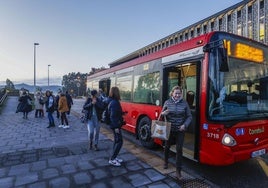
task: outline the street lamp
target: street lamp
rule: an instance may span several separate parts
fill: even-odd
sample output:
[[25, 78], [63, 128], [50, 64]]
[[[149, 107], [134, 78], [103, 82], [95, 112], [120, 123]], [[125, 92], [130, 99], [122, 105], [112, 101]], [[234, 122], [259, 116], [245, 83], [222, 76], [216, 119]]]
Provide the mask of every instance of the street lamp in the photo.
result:
[[49, 68], [51, 65], [49, 63], [48, 68], [48, 87], [49, 85]]
[[80, 77], [78, 75], [77, 80], [78, 81], [76, 85], [78, 89], [78, 95], [76, 96], [79, 96], [79, 89], [81, 85], [80, 82]]
[[36, 91], [36, 46], [40, 44], [38, 43], [34, 43], [34, 94]]

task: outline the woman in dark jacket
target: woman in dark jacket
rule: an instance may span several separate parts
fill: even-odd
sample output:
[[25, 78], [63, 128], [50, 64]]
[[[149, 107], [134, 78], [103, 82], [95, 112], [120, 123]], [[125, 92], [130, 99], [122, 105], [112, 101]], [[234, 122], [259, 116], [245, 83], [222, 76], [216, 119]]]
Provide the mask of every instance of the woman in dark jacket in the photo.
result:
[[181, 174], [182, 162], [182, 150], [184, 139], [185, 131], [186, 129], [190, 124], [192, 120], [192, 115], [188, 104], [182, 97], [182, 90], [180, 86], [175, 86], [170, 93], [170, 98], [164, 102], [162, 115], [166, 115], [167, 121], [171, 122], [171, 131], [169, 139], [165, 142], [164, 157], [165, 162], [164, 167], [165, 169], [168, 168], [168, 161], [171, 142], [172, 143], [176, 142], [176, 175], [179, 180], [183, 179], [182, 178]]
[[[96, 90], [92, 90], [91, 93], [91, 97], [88, 97], [88, 98], [83, 107], [83, 109], [87, 111], [86, 116], [88, 117], [86, 118], [88, 121], [87, 126], [88, 130], [89, 146], [90, 149], [92, 149], [93, 145], [93, 138], [94, 140], [94, 148], [97, 152], [98, 150], [98, 146], [100, 127], [99, 122], [101, 119], [101, 115], [103, 110], [103, 106], [101, 101], [100, 100], [97, 96], [97, 94], [98, 94]], [[95, 136], [94, 134], [95, 131]]]
[[113, 152], [111, 157], [108, 163], [114, 166], [121, 166], [121, 163], [124, 161], [121, 159], [117, 158], [117, 156], [120, 151], [123, 144], [123, 140], [122, 136], [121, 127], [125, 124], [122, 117], [123, 113], [122, 108], [120, 102], [120, 95], [118, 87], [112, 87], [110, 90], [109, 97], [110, 101], [108, 106], [108, 110], [110, 119], [110, 127], [113, 131], [114, 135], [114, 139]]
[[19, 99], [19, 104], [17, 108], [17, 112], [23, 112], [23, 117], [24, 119], [28, 119], [28, 114], [31, 110], [32, 112], [32, 107], [31, 103], [32, 99], [27, 93], [28, 92], [24, 91], [23, 92]]
[[54, 99], [55, 100], [53, 95], [51, 91], [47, 90], [45, 94], [46, 96], [46, 100], [45, 104], [48, 117], [49, 121], [49, 126], [46, 127], [48, 128], [55, 127], [55, 124], [54, 120], [53, 113], [55, 109], [55, 103]]

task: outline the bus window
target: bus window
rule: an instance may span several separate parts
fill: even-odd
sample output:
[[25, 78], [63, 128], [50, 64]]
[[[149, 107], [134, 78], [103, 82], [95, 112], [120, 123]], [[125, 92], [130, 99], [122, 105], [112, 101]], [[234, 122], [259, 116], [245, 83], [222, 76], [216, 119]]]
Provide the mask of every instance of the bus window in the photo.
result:
[[118, 75], [117, 81], [117, 85], [120, 89], [121, 100], [126, 101], [131, 101], [131, 95], [132, 89], [131, 91], [132, 83], [132, 75], [120, 75], [119, 77]]
[[[221, 72], [217, 71], [219, 64], [210, 63], [209, 74], [210, 85], [209, 96], [209, 116], [211, 120], [220, 121], [233, 121], [242, 119], [253, 119], [267, 116], [268, 108], [268, 96], [262, 94], [267, 85], [267, 81], [268, 71], [267, 67], [266, 62], [262, 63], [257, 63], [245, 60], [234, 58], [229, 57], [229, 72]], [[210, 58], [213, 59], [212, 55]]]
[[154, 72], [156, 73], [151, 73], [144, 75], [136, 75], [134, 78], [134, 85], [133, 102], [139, 103], [150, 104], [155, 104], [157, 103], [155, 102], [160, 100], [160, 73], [158, 72]]

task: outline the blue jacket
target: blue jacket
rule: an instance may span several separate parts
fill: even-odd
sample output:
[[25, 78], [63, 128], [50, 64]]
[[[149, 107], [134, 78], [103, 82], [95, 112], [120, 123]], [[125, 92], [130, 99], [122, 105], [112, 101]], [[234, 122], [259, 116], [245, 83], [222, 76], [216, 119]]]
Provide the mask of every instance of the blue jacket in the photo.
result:
[[122, 116], [123, 114], [121, 105], [119, 101], [114, 99], [112, 99], [109, 104], [109, 108], [108, 109], [110, 116], [110, 128], [112, 129], [121, 128], [124, 123], [123, 123], [124, 121]]

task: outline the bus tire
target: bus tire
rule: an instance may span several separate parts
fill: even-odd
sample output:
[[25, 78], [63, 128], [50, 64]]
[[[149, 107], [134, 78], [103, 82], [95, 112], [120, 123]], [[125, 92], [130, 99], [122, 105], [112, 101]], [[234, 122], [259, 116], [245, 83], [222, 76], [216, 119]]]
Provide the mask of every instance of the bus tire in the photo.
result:
[[151, 138], [151, 121], [148, 117], [144, 117], [139, 121], [138, 130], [138, 137], [140, 141], [141, 145], [147, 148], [151, 149], [155, 148], [156, 145], [153, 138]]

